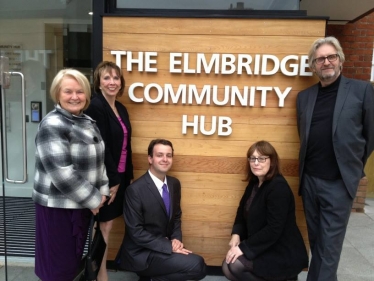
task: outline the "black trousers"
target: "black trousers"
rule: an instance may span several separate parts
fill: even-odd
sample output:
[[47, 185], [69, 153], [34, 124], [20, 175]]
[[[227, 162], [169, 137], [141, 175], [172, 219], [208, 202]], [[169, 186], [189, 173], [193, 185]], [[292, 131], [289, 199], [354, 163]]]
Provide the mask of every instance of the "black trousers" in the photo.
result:
[[173, 253], [170, 255], [156, 252], [152, 252], [148, 258], [147, 262], [149, 266], [148, 268], [140, 272], [136, 272], [139, 276], [144, 277], [150, 277], [154, 281], [174, 281], [195, 280], [199, 280], [203, 279], [206, 275], [206, 266], [203, 258], [200, 256], [192, 253], [187, 255], [175, 253]]

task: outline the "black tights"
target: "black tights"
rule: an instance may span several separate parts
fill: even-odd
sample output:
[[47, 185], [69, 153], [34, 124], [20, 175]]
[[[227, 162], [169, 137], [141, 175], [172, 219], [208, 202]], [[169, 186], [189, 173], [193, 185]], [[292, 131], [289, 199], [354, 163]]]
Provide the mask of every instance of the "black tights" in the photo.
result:
[[223, 261], [222, 268], [224, 274], [226, 278], [232, 281], [266, 281], [266, 280], [256, 276], [251, 272], [237, 259], [234, 263], [227, 264], [225, 260]]

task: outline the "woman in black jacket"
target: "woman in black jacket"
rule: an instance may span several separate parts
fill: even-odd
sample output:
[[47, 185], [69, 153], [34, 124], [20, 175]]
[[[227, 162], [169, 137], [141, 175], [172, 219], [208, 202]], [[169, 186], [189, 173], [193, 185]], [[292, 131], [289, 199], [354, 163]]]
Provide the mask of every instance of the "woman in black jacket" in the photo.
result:
[[302, 236], [296, 224], [294, 196], [285, 178], [280, 174], [279, 161], [277, 153], [272, 145], [265, 141], [259, 141], [252, 145], [247, 152], [247, 179], [249, 183], [240, 202], [232, 231], [232, 236], [229, 243], [230, 248], [223, 263], [223, 271], [228, 280], [244, 280], [248, 281], [273, 280], [279, 281], [288, 279], [295, 276], [308, 266], [308, 257]]
[[[125, 189], [133, 178], [133, 172], [131, 142], [131, 127], [128, 112], [124, 105], [117, 101], [117, 97], [122, 96], [125, 86], [125, 81], [122, 75], [121, 70], [115, 63], [107, 61], [103, 61], [97, 67], [94, 73], [94, 89], [97, 94], [92, 100], [85, 113], [95, 120], [105, 143], [105, 164], [109, 180], [110, 196], [108, 200], [100, 210], [99, 214], [100, 222], [100, 226], [105, 240], [108, 246], [109, 235], [113, 224], [113, 220], [123, 214], [123, 205]], [[108, 279], [106, 264], [107, 251], [106, 249], [98, 276], [98, 281], [107, 281]]]

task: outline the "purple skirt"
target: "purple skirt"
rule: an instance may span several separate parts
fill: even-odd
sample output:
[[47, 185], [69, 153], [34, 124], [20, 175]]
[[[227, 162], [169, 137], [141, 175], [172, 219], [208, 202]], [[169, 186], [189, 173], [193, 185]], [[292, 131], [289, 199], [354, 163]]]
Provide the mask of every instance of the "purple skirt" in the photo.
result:
[[86, 209], [67, 209], [46, 207], [35, 203], [36, 209], [36, 231], [35, 254], [35, 273], [42, 281], [71, 281], [77, 276], [87, 236], [90, 220], [92, 214], [90, 210]]

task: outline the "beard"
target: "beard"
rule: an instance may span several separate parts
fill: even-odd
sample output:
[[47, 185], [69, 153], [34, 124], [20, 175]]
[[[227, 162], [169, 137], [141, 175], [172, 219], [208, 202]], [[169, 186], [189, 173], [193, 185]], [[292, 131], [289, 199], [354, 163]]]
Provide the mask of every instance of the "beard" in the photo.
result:
[[320, 81], [331, 81], [332, 79], [332, 82], [336, 80], [339, 77], [340, 73], [340, 67], [338, 66], [331, 68], [327, 68], [331, 71], [326, 72], [327, 69], [321, 69], [318, 71], [317, 72], [318, 78], [319, 76]]

